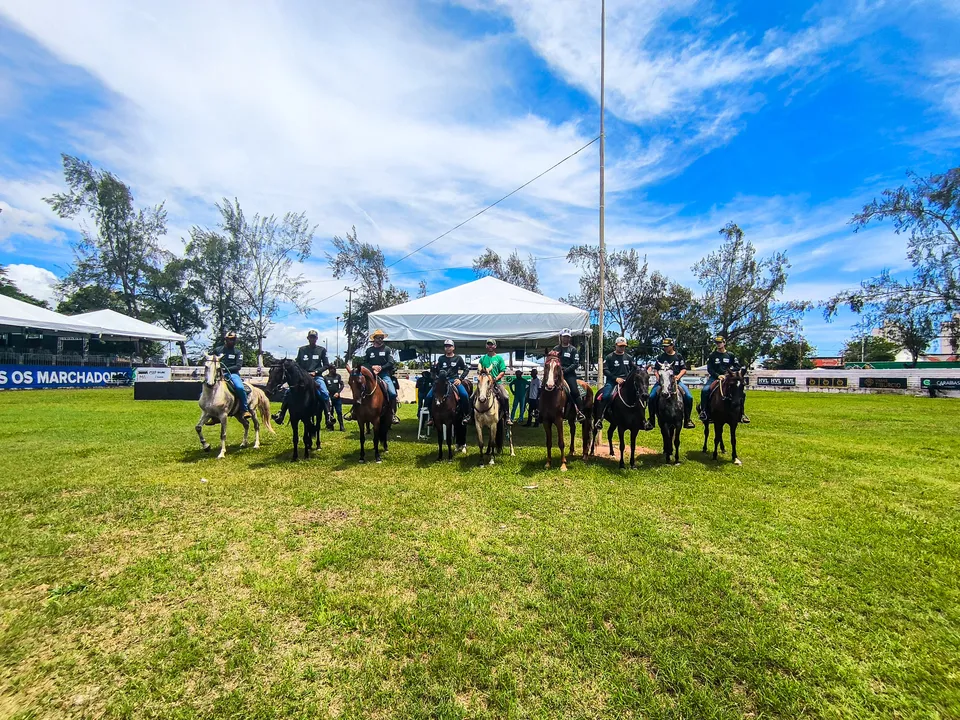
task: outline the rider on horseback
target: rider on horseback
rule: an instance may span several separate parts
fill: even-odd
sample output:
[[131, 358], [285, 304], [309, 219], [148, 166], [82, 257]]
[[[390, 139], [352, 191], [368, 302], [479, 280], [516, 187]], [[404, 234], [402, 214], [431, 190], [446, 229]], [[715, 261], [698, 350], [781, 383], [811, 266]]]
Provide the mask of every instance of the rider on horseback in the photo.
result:
[[[307, 334], [308, 344], [300, 347], [297, 352], [296, 362], [299, 367], [313, 377], [316, 385], [321, 402], [321, 413], [329, 415], [330, 401], [330, 396], [328, 388], [323, 378], [323, 374], [330, 366], [325, 347], [317, 345], [318, 331], [314, 329], [310, 329]], [[287, 400], [288, 388], [284, 396], [280, 412], [271, 416], [278, 425], [282, 425], [287, 411]]]
[[610, 420], [606, 416], [616, 388], [624, 382], [635, 362], [634, 358], [626, 352], [627, 342], [623, 336], [615, 338], [615, 350], [604, 358], [603, 364], [605, 384], [594, 400], [597, 407], [596, 413], [595, 430], [600, 431], [604, 419]]
[[216, 355], [220, 356], [220, 363], [224, 378], [230, 386], [234, 394], [241, 403], [242, 418], [247, 419], [251, 418], [252, 414], [249, 408], [245, 389], [241, 378], [239, 374], [243, 364], [243, 356], [241, 351], [236, 348], [237, 333], [231, 329], [224, 335], [224, 345], [215, 351]]
[[[661, 366], [669, 366], [673, 372], [679, 389], [684, 393], [684, 428], [691, 429], [696, 427], [690, 417], [693, 406], [693, 397], [689, 389], [681, 380], [688, 370], [684, 359], [675, 349], [674, 341], [670, 338], [664, 338], [662, 342], [664, 352], [656, 358], [656, 363]], [[656, 398], [660, 389], [658, 381], [650, 392], [650, 407], [649, 412], [651, 425], [655, 426], [656, 417], [655, 412]]]
[[580, 393], [576, 370], [579, 364], [579, 358], [578, 349], [571, 342], [571, 330], [565, 327], [560, 334], [560, 344], [553, 349], [559, 354], [563, 376], [568, 388], [568, 403], [574, 404], [576, 411], [576, 422], [582, 422], [586, 419], [583, 413], [583, 400]]
[[[707, 368], [710, 380], [701, 391], [701, 401], [698, 409], [700, 419], [707, 424], [710, 420], [710, 404], [709, 399], [714, 383], [720, 379], [729, 370], [740, 370], [742, 366], [739, 360], [733, 353], [726, 350], [725, 338], [718, 334], [715, 338], [716, 350], [709, 355], [707, 362]], [[740, 423], [750, 424], [749, 418], [743, 413]]]
[[[444, 373], [449, 381], [452, 377], [451, 385], [459, 395], [459, 407], [463, 417], [463, 425], [468, 424], [471, 418], [471, 412], [469, 398], [466, 388], [463, 382], [467, 377], [470, 371], [461, 355], [455, 353], [455, 344], [450, 338], [444, 341], [444, 354], [433, 367], [433, 372], [439, 374]], [[433, 398], [433, 386], [426, 395], [428, 412], [432, 406], [431, 402]], [[432, 414], [427, 424], [433, 426]]]
[[397, 416], [397, 391], [394, 385], [391, 375], [394, 365], [392, 350], [383, 343], [387, 335], [382, 329], [377, 329], [369, 336], [373, 344], [365, 350], [363, 366], [367, 368], [382, 381], [387, 390], [392, 413], [392, 424], [400, 422]]
[[479, 365], [483, 368], [487, 369], [494, 381], [494, 390], [497, 394], [500, 401], [501, 413], [506, 415], [506, 425], [513, 425], [512, 421], [509, 416], [509, 397], [501, 381], [506, 373], [506, 365], [504, 360], [497, 352], [497, 341], [489, 338], [486, 342], [487, 354], [480, 358]]

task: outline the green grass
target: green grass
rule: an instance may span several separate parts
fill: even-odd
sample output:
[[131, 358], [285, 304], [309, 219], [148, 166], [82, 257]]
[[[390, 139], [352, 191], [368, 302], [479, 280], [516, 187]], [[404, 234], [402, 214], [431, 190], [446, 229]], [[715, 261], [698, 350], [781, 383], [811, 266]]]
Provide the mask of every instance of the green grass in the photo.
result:
[[417, 441], [410, 407], [382, 465], [358, 466], [355, 424], [345, 435], [325, 432], [323, 452], [310, 462], [291, 465], [288, 427], [258, 450], [238, 450], [240, 426], [232, 423], [226, 460], [200, 453], [193, 427], [199, 412], [193, 403], [134, 403], [129, 390], [0, 392], [0, 718], [94, 717], [729, 718], [741, 717], [960, 718], [960, 402], [898, 397], [752, 393], [749, 404], [754, 423], [740, 432], [741, 469], [703, 459], [700, 431], [684, 433], [682, 467], [664, 467], [659, 456], [643, 456], [641, 470], [621, 472], [609, 463], [572, 461], [569, 473], [545, 472], [542, 430], [517, 430], [518, 455], [481, 470], [474, 445], [466, 458], [435, 465], [436, 444]]

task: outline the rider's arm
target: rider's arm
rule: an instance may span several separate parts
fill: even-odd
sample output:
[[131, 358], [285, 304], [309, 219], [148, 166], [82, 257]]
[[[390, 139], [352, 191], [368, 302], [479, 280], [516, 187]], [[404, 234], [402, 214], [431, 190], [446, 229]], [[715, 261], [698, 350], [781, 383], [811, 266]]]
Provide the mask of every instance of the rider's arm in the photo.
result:
[[466, 379], [470, 372], [470, 369], [461, 355], [458, 358], [458, 364], [457, 366], [460, 371], [459, 379], [462, 381]]
[[380, 374], [385, 375], [390, 375], [394, 366], [394, 362], [392, 352], [389, 348], [386, 348], [386, 353], [384, 359], [380, 362], [381, 368]]
[[678, 381], [684, 377], [687, 372], [687, 368], [686, 364], [685, 359], [681, 357], [681, 361], [680, 364], [681, 368], [679, 373], [677, 374], [676, 378]]

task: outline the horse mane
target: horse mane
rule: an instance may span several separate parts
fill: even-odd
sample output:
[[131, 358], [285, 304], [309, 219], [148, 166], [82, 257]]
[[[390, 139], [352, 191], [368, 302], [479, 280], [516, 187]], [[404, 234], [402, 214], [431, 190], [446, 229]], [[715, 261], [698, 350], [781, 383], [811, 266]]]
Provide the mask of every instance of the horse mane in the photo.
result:
[[287, 377], [288, 386], [309, 387], [313, 382], [313, 378], [305, 371], [292, 359], [286, 359], [281, 362], [284, 369], [285, 374], [292, 376], [292, 383], [290, 376]]

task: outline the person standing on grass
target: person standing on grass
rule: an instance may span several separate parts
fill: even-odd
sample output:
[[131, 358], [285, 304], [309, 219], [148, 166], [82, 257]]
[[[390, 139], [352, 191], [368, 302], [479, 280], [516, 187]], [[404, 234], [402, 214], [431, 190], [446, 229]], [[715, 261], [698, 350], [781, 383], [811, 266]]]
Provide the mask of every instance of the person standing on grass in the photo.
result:
[[[508, 394], [502, 383], [502, 381], [506, 373], [506, 365], [504, 360], [497, 352], [497, 341], [489, 338], [486, 342], [486, 355], [482, 356], [479, 361], [479, 365], [483, 368], [487, 369], [494, 381], [494, 390], [497, 394], [504, 409], [508, 409], [510, 401]], [[506, 424], [513, 425], [508, 413], [504, 413], [507, 415]]]
[[334, 429], [334, 411], [336, 415], [339, 425], [339, 430], [344, 432], [344, 425], [342, 409], [342, 400], [341, 396], [344, 386], [343, 380], [333, 365], [329, 365], [327, 376], [323, 377], [330, 396], [330, 403], [327, 414], [327, 427], [330, 431]]
[[224, 345], [215, 351], [216, 355], [220, 356], [220, 363], [224, 378], [230, 386], [241, 404], [242, 412], [242, 418], [247, 419], [251, 418], [252, 414], [249, 409], [246, 393], [240, 374], [243, 363], [243, 354], [236, 346], [237, 334], [234, 330], [229, 330], [224, 337]]
[[538, 371], [536, 368], [531, 370], [531, 378], [527, 394], [527, 421], [524, 427], [531, 427], [531, 421], [534, 421], [534, 427], [539, 426], [539, 417], [538, 412], [539, 398], [541, 387], [541, 381], [538, 375]]
[[[518, 369], [513, 377], [509, 378], [507, 381], [513, 394], [513, 399], [511, 413], [511, 421], [516, 421], [523, 422], [526, 400], [526, 396], [530, 381], [523, 377], [523, 373], [522, 369]], [[519, 421], [516, 415], [519, 408]]]

